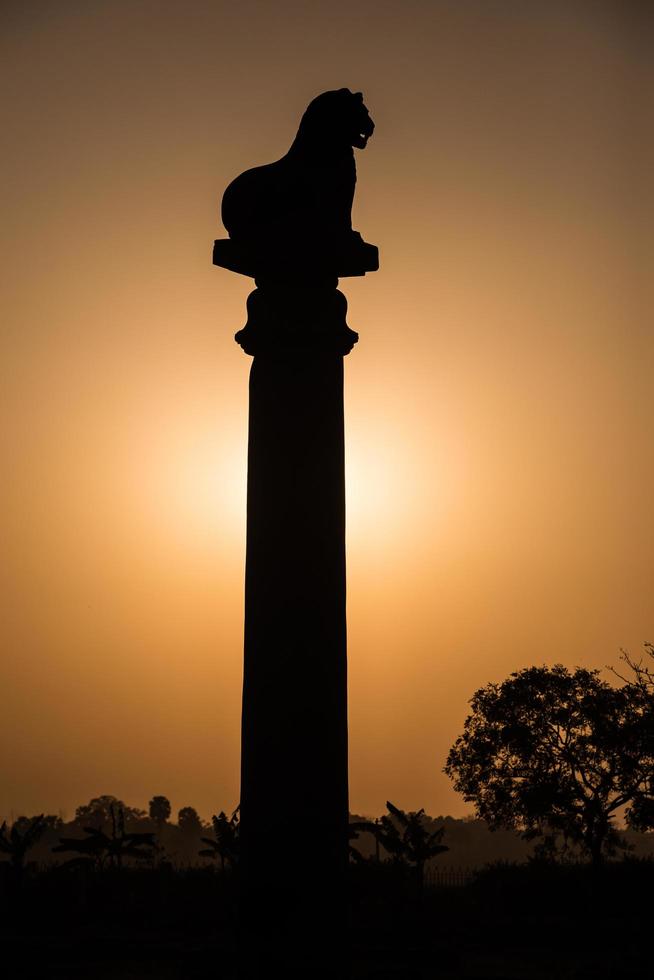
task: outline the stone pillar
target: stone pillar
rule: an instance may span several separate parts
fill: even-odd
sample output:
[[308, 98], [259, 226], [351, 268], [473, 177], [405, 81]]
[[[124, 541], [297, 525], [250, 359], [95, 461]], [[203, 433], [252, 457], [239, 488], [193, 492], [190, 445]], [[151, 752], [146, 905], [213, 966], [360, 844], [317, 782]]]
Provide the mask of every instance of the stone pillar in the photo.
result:
[[254, 354], [250, 377], [244, 667], [241, 780], [241, 948], [247, 953], [244, 977], [264, 977], [277, 967], [285, 976], [342, 977], [347, 912], [346, 879], [348, 852], [347, 710], [344, 441], [343, 422], [343, 358], [358, 337], [344, 322], [347, 305], [334, 280], [296, 287], [262, 284], [248, 299], [248, 324], [235, 337], [247, 353]]
[[344, 88], [319, 94], [304, 111], [295, 139], [282, 159], [243, 172], [225, 189], [220, 213], [230, 238], [214, 241], [213, 264], [254, 279], [258, 288], [248, 297], [248, 324], [235, 338], [254, 359], [250, 379], [244, 686], [242, 723], [240, 905], [240, 971], [249, 980], [274, 976], [333, 979], [344, 977], [348, 830], [345, 575], [345, 504], [343, 426], [343, 359], [358, 338], [346, 325], [346, 298], [337, 290], [338, 278], [364, 275], [379, 268], [378, 250], [352, 228], [351, 214], [356, 182], [354, 148], [364, 149], [375, 128], [361, 93]]

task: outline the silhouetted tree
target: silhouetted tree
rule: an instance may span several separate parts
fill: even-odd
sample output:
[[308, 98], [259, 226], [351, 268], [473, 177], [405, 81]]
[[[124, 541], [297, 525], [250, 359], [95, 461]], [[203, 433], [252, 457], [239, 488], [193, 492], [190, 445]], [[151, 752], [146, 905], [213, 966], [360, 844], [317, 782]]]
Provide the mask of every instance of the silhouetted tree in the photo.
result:
[[631, 676], [625, 676], [616, 669], [611, 667], [612, 672], [627, 684], [635, 686], [646, 696], [654, 699], [654, 644], [645, 641], [644, 646], [646, 656], [652, 663], [642, 657], [637, 660], [630, 655], [628, 651], [622, 650], [620, 658], [631, 672]]
[[[355, 822], [350, 825], [354, 830], [368, 831], [374, 835], [377, 843], [388, 853], [392, 861], [415, 866], [416, 878], [419, 890], [423, 888], [425, 863], [431, 858], [450, 849], [441, 843], [444, 832], [444, 825], [432, 832], [426, 826], [424, 810], [405, 812], [388, 801], [386, 804], [389, 814], [372, 821]], [[377, 849], [377, 860], [380, 853]]]
[[23, 869], [27, 853], [38, 841], [48, 828], [49, 824], [46, 817], [42, 814], [32, 818], [19, 818], [9, 830], [5, 821], [0, 828], [0, 852], [7, 854], [14, 868], [20, 871]]
[[649, 760], [649, 773], [644, 782], [644, 791], [637, 796], [627, 808], [625, 816], [629, 826], [635, 830], [646, 831], [654, 829], [654, 644], [646, 642], [644, 646], [646, 656], [636, 659], [623, 649], [621, 659], [630, 672], [626, 676], [614, 668], [610, 668], [615, 675], [625, 682], [626, 689], [630, 692], [633, 702], [641, 706], [641, 734], [640, 743], [644, 760]]
[[111, 832], [109, 834], [94, 826], [84, 827], [87, 836], [83, 838], [73, 838], [61, 837], [59, 845], [52, 848], [53, 852], [76, 852], [80, 857], [71, 860], [66, 864], [89, 863], [100, 869], [107, 866], [121, 868], [124, 858], [131, 858], [139, 860], [150, 860], [153, 856], [156, 844], [154, 833], [129, 833], [125, 831], [124, 813], [121, 807], [117, 809], [111, 804], [110, 811]]
[[200, 834], [203, 829], [203, 824], [195, 808], [187, 806], [180, 809], [178, 813], [178, 827], [183, 834], [190, 836], [194, 834]]
[[171, 805], [168, 799], [164, 796], [159, 795], [152, 798], [149, 803], [149, 813], [150, 819], [154, 821], [157, 825], [159, 832], [170, 817], [171, 813]]
[[103, 795], [89, 800], [89, 803], [76, 808], [74, 822], [84, 827], [91, 826], [97, 829], [109, 828], [115, 819], [112, 815], [112, 808], [115, 814], [121, 812], [125, 821], [138, 821], [147, 817], [145, 811], [132, 807], [127, 806], [124, 802], [111, 795]]
[[214, 838], [201, 838], [202, 842], [209, 846], [203, 849], [198, 853], [203, 857], [220, 858], [222, 871], [224, 872], [226, 862], [233, 867], [238, 860], [239, 848], [239, 808], [237, 807], [229, 819], [222, 810], [218, 816], [214, 815], [212, 819]]
[[643, 698], [629, 687], [615, 688], [599, 679], [598, 671], [578, 668], [572, 672], [562, 666], [529, 668], [512, 674], [503, 684], [489, 684], [476, 692], [470, 702], [472, 709], [461, 735], [449, 752], [445, 770], [465, 799], [474, 803], [477, 813], [493, 827], [518, 828], [527, 839], [540, 838], [550, 847], [554, 833], [566, 849], [569, 844], [580, 846], [597, 866], [604, 855], [625, 844], [611, 823], [617, 810], [625, 806], [637, 807], [647, 790], [650, 767], [643, 723]]
[[202, 821], [195, 808], [187, 805], [178, 811], [178, 823], [176, 857], [187, 863], [194, 864], [197, 860], [201, 836], [208, 828]]

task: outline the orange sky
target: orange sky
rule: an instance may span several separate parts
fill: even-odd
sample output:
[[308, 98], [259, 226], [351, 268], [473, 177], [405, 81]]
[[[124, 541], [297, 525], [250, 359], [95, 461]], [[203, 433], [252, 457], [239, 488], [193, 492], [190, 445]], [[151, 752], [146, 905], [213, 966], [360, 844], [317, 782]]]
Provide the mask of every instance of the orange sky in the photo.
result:
[[235, 3], [204, 0], [11, 0], [2, 12], [2, 269], [5, 293], [2, 344], [1, 622], [0, 813], [58, 811], [107, 791], [141, 806], [156, 792], [206, 814], [237, 804], [244, 558], [248, 361], [234, 342], [251, 282], [210, 265], [222, 191], [236, 173], [284, 154], [307, 102], [326, 88], [362, 89], [378, 129], [359, 162], [353, 226], [381, 248], [381, 272], [341, 283], [360, 342], [346, 361], [351, 808], [376, 814], [388, 798], [405, 808], [461, 814], [467, 810], [440, 771], [476, 688], [533, 662], [603, 666], [654, 637], [652, 488], [654, 484], [653, 343], [646, 292], [652, 215], [652, 33], [648, 5], [629, 0], [493, 0]]

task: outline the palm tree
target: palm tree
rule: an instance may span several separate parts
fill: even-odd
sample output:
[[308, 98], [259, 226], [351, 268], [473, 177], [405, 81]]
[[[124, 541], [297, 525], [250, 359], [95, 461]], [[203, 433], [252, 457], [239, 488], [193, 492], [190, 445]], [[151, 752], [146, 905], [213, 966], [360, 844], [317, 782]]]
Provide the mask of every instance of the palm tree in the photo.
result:
[[239, 852], [239, 807], [237, 807], [229, 819], [222, 810], [218, 816], [214, 815], [212, 819], [214, 838], [201, 838], [202, 842], [209, 846], [199, 851], [200, 856], [214, 858], [219, 857], [221, 861], [221, 868], [224, 873], [226, 860], [232, 868], [237, 863]]

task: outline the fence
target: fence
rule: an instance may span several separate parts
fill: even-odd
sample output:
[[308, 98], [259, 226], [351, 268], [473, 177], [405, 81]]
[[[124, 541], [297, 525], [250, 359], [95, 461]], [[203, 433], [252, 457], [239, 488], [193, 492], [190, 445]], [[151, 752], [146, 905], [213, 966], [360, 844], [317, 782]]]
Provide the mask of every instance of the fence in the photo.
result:
[[424, 882], [426, 887], [431, 888], [452, 888], [463, 887], [469, 884], [473, 878], [473, 872], [469, 868], [465, 868], [452, 866], [426, 868], [424, 876]]

